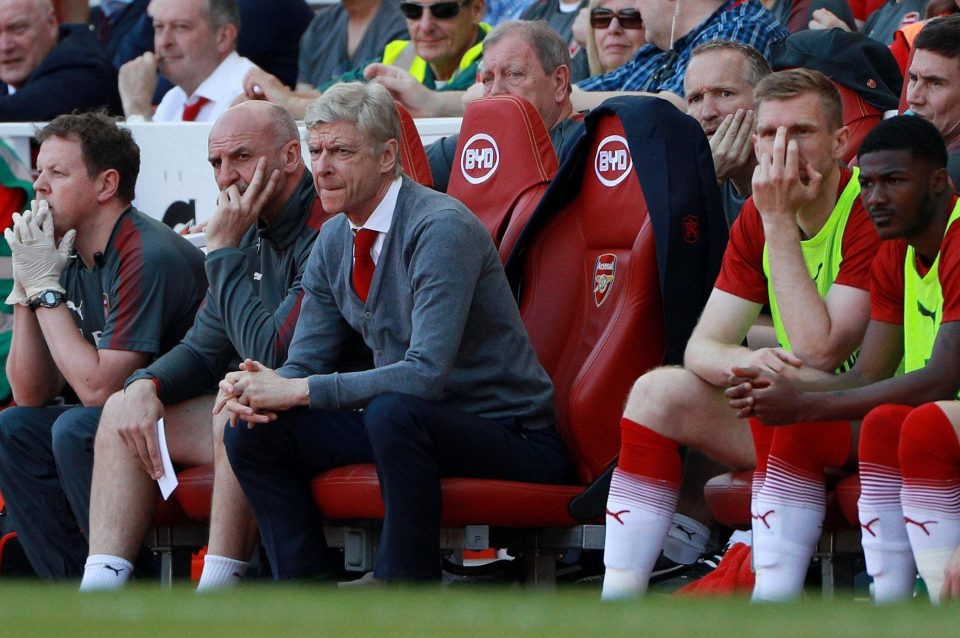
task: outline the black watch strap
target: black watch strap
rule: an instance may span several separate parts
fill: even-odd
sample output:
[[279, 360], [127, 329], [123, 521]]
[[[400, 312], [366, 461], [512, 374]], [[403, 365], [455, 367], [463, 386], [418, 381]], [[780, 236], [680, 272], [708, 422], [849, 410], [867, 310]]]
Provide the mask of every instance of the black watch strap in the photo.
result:
[[53, 308], [58, 306], [65, 302], [65, 295], [63, 292], [56, 290], [45, 290], [32, 300], [29, 303], [30, 308], [36, 309], [38, 307]]

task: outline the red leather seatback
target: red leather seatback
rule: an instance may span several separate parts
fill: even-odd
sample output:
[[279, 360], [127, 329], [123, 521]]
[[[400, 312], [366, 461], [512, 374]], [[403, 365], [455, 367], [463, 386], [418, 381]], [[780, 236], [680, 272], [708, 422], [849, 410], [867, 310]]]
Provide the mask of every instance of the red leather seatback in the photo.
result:
[[448, 194], [463, 202], [484, 223], [505, 258], [512, 246], [500, 246], [507, 227], [513, 217], [525, 219], [533, 212], [558, 169], [558, 160], [548, 133], [536, 109], [526, 99], [504, 95], [479, 99], [469, 104], [464, 115], [447, 190]]
[[883, 114], [881, 110], [866, 101], [856, 91], [835, 82], [834, 83], [840, 94], [842, 103], [844, 124], [849, 130], [849, 138], [843, 161], [849, 164], [854, 160], [862, 142], [868, 132], [882, 120]]
[[619, 450], [619, 423], [625, 399], [635, 378], [663, 361], [665, 343], [653, 232], [643, 192], [632, 169], [633, 164], [620, 121], [615, 115], [608, 115], [599, 123], [584, 164], [580, 192], [557, 212], [537, 235], [529, 247], [524, 262], [521, 312], [537, 355], [555, 383], [558, 424], [582, 481], [590, 482], [604, 470]]
[[404, 173], [420, 184], [429, 187], [433, 187], [433, 180], [429, 165], [419, 133], [412, 117], [402, 104], [394, 101], [398, 113], [402, 138], [399, 141], [399, 156]]

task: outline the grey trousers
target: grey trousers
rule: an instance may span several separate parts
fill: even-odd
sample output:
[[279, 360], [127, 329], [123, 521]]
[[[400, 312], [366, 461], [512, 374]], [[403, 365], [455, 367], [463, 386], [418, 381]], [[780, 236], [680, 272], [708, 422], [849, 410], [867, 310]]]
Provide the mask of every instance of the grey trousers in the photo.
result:
[[40, 577], [47, 579], [65, 579], [81, 576], [88, 550], [87, 534], [93, 462], [93, 444], [101, 409], [78, 406], [32, 408], [16, 406], [0, 411], [0, 492], [4, 497], [12, 525], [33, 568]]

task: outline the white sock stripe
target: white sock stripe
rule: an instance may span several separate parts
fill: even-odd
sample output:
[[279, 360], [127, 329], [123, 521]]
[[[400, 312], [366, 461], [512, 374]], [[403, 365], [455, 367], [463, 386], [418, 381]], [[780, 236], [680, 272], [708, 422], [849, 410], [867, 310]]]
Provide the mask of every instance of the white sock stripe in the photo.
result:
[[807, 471], [799, 467], [794, 465], [779, 457], [769, 456], [768, 463], [767, 476], [776, 475], [787, 475], [798, 481], [808, 482], [823, 483], [823, 478], [822, 473], [820, 474]]
[[865, 505], [880, 508], [900, 508], [900, 493], [903, 481], [899, 473], [887, 466], [861, 463], [859, 472], [861, 487], [859, 502]]
[[766, 471], [754, 471], [752, 478], [751, 489], [751, 493], [753, 500], [756, 500], [757, 496], [765, 481], [766, 475]]
[[617, 510], [625, 508], [637, 508], [670, 516], [675, 512], [679, 494], [679, 490], [670, 491], [653, 489], [649, 490], [639, 490], [621, 491], [612, 485], [608, 497], [608, 508]]
[[905, 510], [908, 508], [920, 511], [930, 511], [947, 516], [954, 517], [960, 516], [960, 486], [954, 484], [942, 489], [926, 486], [922, 487], [918, 485], [905, 482], [901, 491], [901, 501]]
[[608, 498], [612, 500], [616, 499], [628, 505], [639, 506], [646, 504], [656, 504], [656, 510], [660, 511], [665, 506], [671, 510], [668, 514], [672, 515], [679, 495], [680, 486], [674, 482], [652, 479], [625, 472], [618, 469], [613, 474]]
[[911, 478], [907, 478], [903, 480], [904, 486], [908, 486], [917, 489], [930, 489], [940, 491], [947, 491], [949, 490], [960, 491], [960, 481], [953, 479], [933, 479]]
[[899, 480], [903, 477], [899, 469], [900, 468], [880, 464], [863, 461], [860, 461], [859, 466], [859, 473], [861, 476], [865, 474], [883, 476], [895, 477]]
[[803, 506], [807, 505], [822, 506], [825, 502], [825, 494], [823, 484], [815, 485], [799, 486], [787, 480], [777, 480], [769, 475], [758, 497], [757, 502], [774, 502], [792, 504]]

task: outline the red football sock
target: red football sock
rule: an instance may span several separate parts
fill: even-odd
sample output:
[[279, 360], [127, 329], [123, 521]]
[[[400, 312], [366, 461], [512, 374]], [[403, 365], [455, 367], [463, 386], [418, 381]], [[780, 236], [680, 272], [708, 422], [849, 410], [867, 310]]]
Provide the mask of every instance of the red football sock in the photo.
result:
[[754, 538], [753, 554], [757, 575], [753, 598], [757, 600], [782, 600], [794, 598], [800, 595], [808, 565], [819, 537], [825, 506], [823, 468], [843, 465], [848, 457], [852, 440], [850, 424], [845, 421], [803, 423], [777, 427], [769, 453], [765, 480], [758, 496], [753, 524]]
[[625, 472], [658, 480], [679, 484], [681, 480], [682, 469], [678, 443], [644, 426], [624, 417], [621, 421], [621, 447], [618, 467]]
[[915, 569], [900, 502], [901, 477], [897, 452], [902, 424], [912, 407], [900, 405], [881, 405], [870, 412], [861, 424], [859, 447], [859, 467], [861, 494], [857, 505], [867, 572], [874, 580], [874, 600], [879, 603], [894, 602], [911, 598], [914, 589]]
[[681, 465], [678, 443], [624, 417], [621, 422], [621, 453], [618, 466], [613, 475], [607, 502], [606, 532], [604, 558], [606, 569], [603, 586], [602, 597], [607, 600], [625, 597], [645, 592], [654, 564], [661, 550], [676, 508], [681, 477]]
[[929, 403], [914, 409], [904, 421], [899, 444], [899, 457], [903, 478], [901, 497], [904, 519], [917, 566], [933, 601], [937, 603], [943, 582], [946, 562], [960, 542], [960, 445], [955, 428], [937, 404]]

